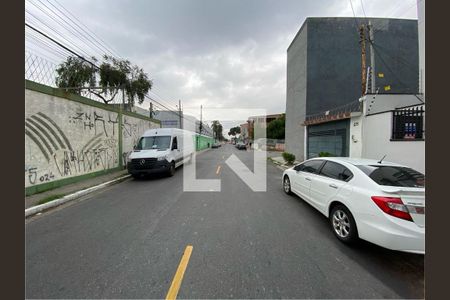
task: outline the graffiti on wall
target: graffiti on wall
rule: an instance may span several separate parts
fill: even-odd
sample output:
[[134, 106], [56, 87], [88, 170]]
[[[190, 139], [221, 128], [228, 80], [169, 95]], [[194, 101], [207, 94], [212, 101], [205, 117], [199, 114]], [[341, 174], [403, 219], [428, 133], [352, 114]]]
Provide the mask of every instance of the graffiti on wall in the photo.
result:
[[[115, 168], [119, 166], [119, 155], [125, 155], [131, 151], [141, 135], [149, 128], [156, 128], [160, 125], [144, 118], [127, 115], [93, 106], [26, 89], [25, 94], [25, 175], [25, 188], [62, 179]], [[119, 152], [120, 133], [122, 142], [122, 153]], [[120, 121], [122, 117], [122, 125], [119, 129]]]
[[[25, 172], [25, 185], [30, 186], [64, 178], [113, 168], [118, 166], [118, 115], [104, 114], [96, 111], [78, 112], [69, 115], [68, 124], [60, 124], [42, 111], [32, 115], [25, 119], [25, 136], [31, 140], [39, 150], [42, 160], [36, 158], [40, 155], [35, 153], [26, 163]], [[76, 138], [66, 133], [75, 131], [84, 133]], [[68, 130], [66, 125], [70, 125]]]

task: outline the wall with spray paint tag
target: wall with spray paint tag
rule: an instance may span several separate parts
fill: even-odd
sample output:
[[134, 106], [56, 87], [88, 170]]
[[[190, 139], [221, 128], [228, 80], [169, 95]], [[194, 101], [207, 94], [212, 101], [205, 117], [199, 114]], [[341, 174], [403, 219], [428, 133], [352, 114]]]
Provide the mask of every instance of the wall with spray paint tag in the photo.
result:
[[133, 151], [133, 148], [137, 143], [146, 130], [151, 129], [160, 128], [160, 124], [150, 121], [145, 118], [138, 118], [135, 116], [130, 116], [127, 112], [122, 115], [122, 139], [123, 143], [122, 152], [124, 165], [126, 163], [126, 159], [129, 154]]
[[[89, 174], [99, 173], [121, 168], [126, 160], [124, 160], [144, 131], [151, 128], [159, 128], [160, 124], [151, 119], [128, 112], [124, 113], [115, 108], [78, 96], [67, 94], [62, 91], [30, 82], [26, 82], [25, 101], [25, 180], [26, 195], [53, 187], [48, 183], [53, 183], [70, 178], [78, 177]], [[45, 188], [32, 188], [41, 186]]]

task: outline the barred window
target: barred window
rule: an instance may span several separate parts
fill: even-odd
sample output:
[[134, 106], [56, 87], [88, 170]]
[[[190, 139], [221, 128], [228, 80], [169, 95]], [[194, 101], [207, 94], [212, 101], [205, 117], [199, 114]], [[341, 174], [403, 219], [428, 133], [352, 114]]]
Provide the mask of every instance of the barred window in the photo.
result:
[[391, 140], [399, 140], [403, 141], [412, 140], [424, 140], [424, 119], [425, 111], [423, 106], [414, 107], [403, 109], [398, 109], [393, 111], [393, 118], [392, 135]]

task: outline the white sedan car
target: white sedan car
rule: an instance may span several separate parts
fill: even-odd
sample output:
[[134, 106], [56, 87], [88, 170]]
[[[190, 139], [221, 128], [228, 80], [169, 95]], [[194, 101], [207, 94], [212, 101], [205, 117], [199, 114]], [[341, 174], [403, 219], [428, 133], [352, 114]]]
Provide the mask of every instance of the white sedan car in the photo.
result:
[[333, 233], [341, 241], [350, 243], [360, 238], [389, 249], [424, 254], [425, 250], [425, 179], [423, 174], [405, 166], [388, 162], [365, 159], [356, 159], [340, 157], [323, 157], [311, 159], [284, 171], [282, 178], [283, 188], [285, 192], [289, 194], [294, 193], [329, 218]]

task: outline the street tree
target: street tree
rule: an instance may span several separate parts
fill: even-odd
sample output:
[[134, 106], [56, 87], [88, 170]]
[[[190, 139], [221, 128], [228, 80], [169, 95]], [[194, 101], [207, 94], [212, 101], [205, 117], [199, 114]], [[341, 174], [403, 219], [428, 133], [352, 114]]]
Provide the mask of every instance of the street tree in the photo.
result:
[[143, 102], [147, 93], [152, 87], [153, 83], [143, 69], [131, 64], [129, 60], [118, 59], [111, 56], [104, 55], [103, 60], [98, 68], [95, 64], [99, 61], [94, 57], [91, 58], [94, 63], [90, 63], [83, 59], [78, 57], [71, 56], [57, 68], [57, 74], [56, 83], [58, 87], [70, 89], [73, 92], [80, 94], [81, 90], [85, 89], [97, 96], [106, 104], [112, 102], [121, 90], [126, 97], [126, 100], [130, 106], [134, 105], [137, 100], [138, 104]]
[[241, 133], [241, 129], [240, 126], [238, 126], [230, 128], [229, 133], [228, 131], [228, 135], [235, 137], [236, 135]]
[[285, 137], [285, 114], [283, 114], [283, 115], [275, 120], [274, 120], [268, 124], [267, 129], [267, 138], [272, 139], [284, 139]]
[[220, 141], [221, 141], [224, 139], [223, 132], [223, 127], [221, 123], [217, 120], [213, 120], [212, 123], [211, 127], [213, 131], [214, 137], [216, 139]]

